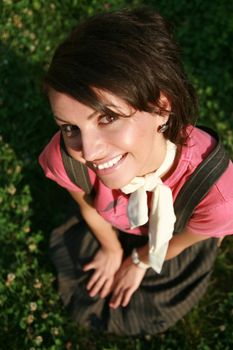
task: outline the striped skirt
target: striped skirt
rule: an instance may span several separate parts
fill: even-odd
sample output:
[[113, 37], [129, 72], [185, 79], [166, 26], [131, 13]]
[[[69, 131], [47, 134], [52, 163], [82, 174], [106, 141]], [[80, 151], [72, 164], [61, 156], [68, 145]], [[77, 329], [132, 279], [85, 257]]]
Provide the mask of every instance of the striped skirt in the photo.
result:
[[[108, 307], [110, 296], [103, 299], [97, 297], [90, 297], [87, 292], [86, 285], [91, 275], [91, 271], [83, 272], [82, 266], [91, 260], [99, 247], [98, 242], [83, 221], [79, 222], [77, 218], [73, 217], [69, 221], [52, 232], [50, 246], [51, 257], [58, 273], [59, 293], [72, 318], [84, 327], [124, 335], [155, 334], [163, 332], [184, 316], [199, 300], [206, 290], [216, 255], [217, 251], [217, 239], [213, 238], [200, 242], [188, 248], [176, 257], [164, 263], [162, 271], [159, 275], [153, 269], [148, 269], [140, 286], [133, 295], [127, 307], [120, 307], [114, 310]], [[147, 244], [147, 237], [132, 235], [120, 232], [119, 237], [126, 256], [130, 254], [133, 248]]]

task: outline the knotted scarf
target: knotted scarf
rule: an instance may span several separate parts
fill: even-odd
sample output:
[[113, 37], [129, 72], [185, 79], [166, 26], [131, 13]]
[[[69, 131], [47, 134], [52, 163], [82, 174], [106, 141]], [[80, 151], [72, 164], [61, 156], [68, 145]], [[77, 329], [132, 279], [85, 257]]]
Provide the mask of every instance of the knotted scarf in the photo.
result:
[[[149, 238], [149, 265], [159, 274], [161, 271], [166, 254], [169, 242], [173, 234], [174, 225], [176, 218], [174, 213], [172, 193], [170, 188], [162, 183], [161, 177], [168, 172], [173, 164], [176, 154], [176, 145], [168, 140], [166, 142], [167, 149], [165, 158], [161, 166], [153, 173], [148, 174], [142, 177], [136, 177], [127, 185], [120, 189], [127, 194], [131, 193], [128, 204], [127, 212], [132, 229], [139, 226], [143, 225], [149, 221], [149, 228], [148, 232]], [[147, 191], [152, 192], [152, 199], [149, 217], [148, 216]]]

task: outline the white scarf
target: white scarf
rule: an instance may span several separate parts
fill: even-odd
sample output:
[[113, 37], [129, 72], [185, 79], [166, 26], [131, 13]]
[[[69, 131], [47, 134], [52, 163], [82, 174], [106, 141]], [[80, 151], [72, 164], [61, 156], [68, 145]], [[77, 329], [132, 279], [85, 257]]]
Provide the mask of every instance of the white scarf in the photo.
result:
[[159, 274], [161, 271], [166, 254], [169, 242], [173, 234], [174, 226], [176, 219], [174, 212], [172, 193], [170, 188], [162, 183], [161, 177], [172, 167], [176, 154], [176, 145], [167, 140], [167, 150], [165, 158], [162, 164], [154, 173], [148, 174], [143, 177], [136, 177], [127, 185], [120, 189], [127, 194], [131, 193], [129, 200], [127, 209], [129, 220], [131, 224], [131, 229], [145, 224], [148, 220], [148, 213], [147, 196], [146, 191], [153, 191], [149, 222], [149, 228], [148, 232], [149, 236], [149, 262], [151, 267]]

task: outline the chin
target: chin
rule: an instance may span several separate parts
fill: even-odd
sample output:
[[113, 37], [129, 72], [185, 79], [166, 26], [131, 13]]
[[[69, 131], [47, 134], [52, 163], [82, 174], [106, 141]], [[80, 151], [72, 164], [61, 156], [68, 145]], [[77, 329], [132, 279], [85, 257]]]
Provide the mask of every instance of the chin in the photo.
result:
[[118, 183], [120, 182], [116, 183], [113, 183], [108, 181], [104, 181], [101, 179], [100, 179], [103, 184], [107, 187], [112, 190], [117, 190], [122, 189], [120, 188], [124, 186], [124, 184], [122, 185]]
[[112, 190], [118, 190], [130, 183], [130, 182], [132, 179], [130, 178], [124, 181], [125, 180], [119, 181], [119, 179], [118, 179], [114, 181], [115, 180], [111, 180], [103, 179], [99, 178], [102, 183], [107, 187]]

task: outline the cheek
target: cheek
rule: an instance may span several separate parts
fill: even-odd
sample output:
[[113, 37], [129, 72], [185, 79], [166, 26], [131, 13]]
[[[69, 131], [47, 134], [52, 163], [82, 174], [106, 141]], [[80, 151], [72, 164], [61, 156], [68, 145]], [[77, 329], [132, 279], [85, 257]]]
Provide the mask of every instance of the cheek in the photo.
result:
[[154, 134], [152, 129], [145, 125], [135, 126], [132, 128], [125, 129], [121, 134], [122, 145], [124, 145], [124, 147], [127, 147], [133, 151], [142, 152], [146, 149], [145, 148], [152, 144], [154, 138]]
[[115, 145], [127, 151], [129, 151], [140, 145], [144, 138], [144, 133], [141, 129], [134, 126], [129, 125], [129, 126], [122, 127], [120, 131], [113, 133], [115, 134], [110, 135], [109, 141], [110, 143], [114, 142]]

